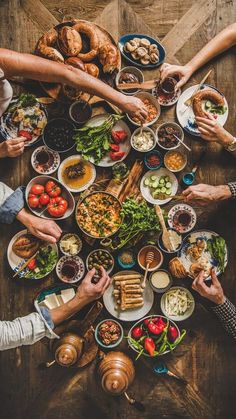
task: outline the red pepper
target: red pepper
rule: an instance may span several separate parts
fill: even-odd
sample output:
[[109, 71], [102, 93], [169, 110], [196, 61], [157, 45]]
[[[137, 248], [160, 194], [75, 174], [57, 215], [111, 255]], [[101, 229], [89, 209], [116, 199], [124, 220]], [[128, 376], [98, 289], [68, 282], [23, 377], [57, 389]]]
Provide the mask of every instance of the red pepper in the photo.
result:
[[110, 152], [109, 155], [112, 160], [119, 160], [123, 158], [125, 154], [125, 152]]
[[156, 321], [156, 322], [158, 325], [158, 326], [163, 328], [164, 329], [166, 325], [167, 324], [163, 321], [162, 317], [158, 317]]
[[148, 325], [151, 321], [153, 319], [149, 318], [147, 320], [146, 318], [143, 322], [145, 326], [149, 326]]
[[161, 325], [160, 328], [157, 324], [153, 323], [149, 323], [148, 325], [148, 329], [150, 333], [154, 335], [158, 335], [162, 333], [163, 329], [163, 328]]
[[35, 258], [33, 259], [29, 262], [27, 266], [30, 270], [34, 270], [37, 266], [37, 262]]
[[172, 342], [173, 342], [177, 339], [179, 335], [177, 330], [174, 326], [170, 326], [168, 330], [168, 339]]
[[111, 134], [112, 134], [112, 137], [115, 143], [116, 142], [118, 144], [122, 142], [126, 139], [128, 134], [127, 133], [126, 131], [122, 130], [113, 130]]
[[138, 339], [143, 335], [143, 331], [142, 328], [137, 326], [138, 327], [135, 327], [132, 331], [132, 336], [134, 339]]
[[148, 352], [151, 357], [155, 356], [154, 355], [155, 348], [155, 344], [152, 338], [146, 338], [144, 342], [144, 347], [147, 352]]
[[117, 144], [110, 144], [110, 147], [112, 151], [118, 152], [120, 149], [119, 145]]
[[19, 137], [23, 137], [27, 139], [29, 141], [33, 140], [32, 139], [32, 136], [28, 131], [24, 130], [19, 130], [18, 135]]

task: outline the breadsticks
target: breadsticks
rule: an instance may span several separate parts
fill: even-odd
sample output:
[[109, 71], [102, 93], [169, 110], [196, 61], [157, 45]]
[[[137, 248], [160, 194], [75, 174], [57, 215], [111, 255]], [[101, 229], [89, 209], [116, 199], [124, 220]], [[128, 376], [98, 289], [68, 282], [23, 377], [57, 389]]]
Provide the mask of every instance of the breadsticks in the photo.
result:
[[143, 297], [143, 290], [141, 286], [142, 276], [138, 273], [125, 273], [121, 275], [119, 273], [113, 277], [113, 283], [114, 289], [113, 293], [114, 299], [116, 303], [116, 309], [119, 310], [125, 311], [125, 310], [138, 308], [143, 306], [144, 302]]

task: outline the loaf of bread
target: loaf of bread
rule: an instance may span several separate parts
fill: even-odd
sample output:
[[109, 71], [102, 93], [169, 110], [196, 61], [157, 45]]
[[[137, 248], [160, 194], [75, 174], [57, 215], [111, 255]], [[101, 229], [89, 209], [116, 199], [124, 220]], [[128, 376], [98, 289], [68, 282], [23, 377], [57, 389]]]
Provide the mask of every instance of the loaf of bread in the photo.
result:
[[59, 49], [64, 55], [69, 56], [74, 56], [78, 55], [82, 48], [82, 40], [80, 34], [74, 29], [68, 26], [64, 26], [59, 30], [58, 35], [58, 45]]

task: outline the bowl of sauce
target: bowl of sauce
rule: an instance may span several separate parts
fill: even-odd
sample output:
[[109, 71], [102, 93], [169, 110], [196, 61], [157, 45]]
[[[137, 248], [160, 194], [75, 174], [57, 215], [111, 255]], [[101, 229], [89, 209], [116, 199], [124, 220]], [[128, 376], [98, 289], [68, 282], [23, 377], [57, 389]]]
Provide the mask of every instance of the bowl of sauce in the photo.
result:
[[78, 125], [82, 125], [84, 124], [91, 118], [92, 114], [92, 109], [91, 105], [87, 102], [83, 100], [78, 100], [80, 101], [73, 102], [70, 107], [69, 110], [69, 114], [72, 121]]
[[83, 260], [78, 256], [62, 256], [59, 260], [56, 266], [56, 272], [58, 277], [62, 282], [69, 283], [75, 283], [81, 280], [85, 272], [85, 266]]
[[[132, 66], [129, 66], [122, 68], [119, 72], [116, 77], [116, 87], [118, 84], [133, 83], [142, 83], [144, 80], [144, 76], [141, 70]], [[138, 92], [140, 90], [138, 89], [131, 89], [127, 90], [117, 89], [119, 90], [123, 93], [127, 95], [131, 95]]]
[[151, 287], [155, 292], [159, 293], [163, 293], [168, 290], [171, 286], [173, 281], [171, 276], [169, 272], [163, 269], [159, 269], [151, 273], [149, 280]]
[[157, 246], [149, 245], [147, 245], [140, 249], [139, 253], [138, 254], [138, 262], [140, 267], [144, 270], [146, 270], [146, 265], [147, 265], [146, 261], [147, 253], [149, 252], [153, 252], [154, 254], [154, 258], [150, 265], [149, 266], [148, 270], [149, 272], [153, 271], [157, 269], [162, 265], [163, 261], [163, 255], [161, 251], [159, 250]]
[[88, 188], [96, 179], [96, 170], [93, 164], [89, 161], [85, 160], [79, 155], [72, 155], [63, 161], [60, 166], [58, 172], [58, 179], [72, 192], [76, 193], [81, 192]]

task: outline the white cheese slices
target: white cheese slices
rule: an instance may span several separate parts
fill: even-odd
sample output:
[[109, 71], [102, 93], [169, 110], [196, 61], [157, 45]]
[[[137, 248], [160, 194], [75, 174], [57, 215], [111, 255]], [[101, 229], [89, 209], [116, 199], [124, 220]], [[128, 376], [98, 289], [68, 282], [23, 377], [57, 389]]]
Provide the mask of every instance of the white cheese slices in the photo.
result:
[[72, 288], [67, 288], [69, 289], [65, 289], [61, 291], [61, 297], [63, 301], [63, 303], [65, 303], [69, 301], [73, 298], [75, 294], [75, 290]]
[[41, 302], [39, 304], [40, 307], [45, 307], [45, 306], [49, 309], [53, 309], [60, 306], [65, 303], [69, 301], [74, 297], [75, 293], [75, 292], [74, 288], [66, 288], [68, 289], [63, 289], [60, 294], [53, 293], [45, 296], [45, 299]]

